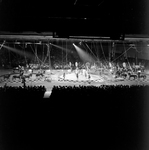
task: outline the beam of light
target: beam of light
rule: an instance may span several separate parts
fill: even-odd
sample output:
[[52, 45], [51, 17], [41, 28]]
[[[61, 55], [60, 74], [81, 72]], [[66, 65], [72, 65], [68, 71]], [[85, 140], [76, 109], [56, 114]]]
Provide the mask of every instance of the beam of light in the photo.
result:
[[4, 40], [2, 44], [0, 44], [0, 51], [3, 46], [4, 46], [5, 42]]
[[78, 0], [75, 0], [74, 5], [76, 5], [77, 1]]
[[91, 55], [90, 55], [82, 49], [74, 44], [73, 44], [76, 50], [77, 51], [80, 58], [83, 62], [87, 62], [94, 63], [95, 61]]
[[34, 55], [30, 54], [30, 53], [19, 50], [15, 48], [14, 48], [4, 45], [3, 47], [9, 50], [18, 54], [22, 56], [26, 56], [28, 58], [33, 59], [34, 57]]
[[106, 0], [102, 0], [104, 1], [102, 1], [97, 5], [99, 6]]
[[51, 43], [49, 44], [60, 49], [68, 53], [71, 53], [72, 51], [68, 49], [54, 44]]
[[91, 49], [85, 41], [84, 43], [86, 46], [94, 56], [94, 58], [98, 60], [97, 56], [95, 56], [95, 55]]

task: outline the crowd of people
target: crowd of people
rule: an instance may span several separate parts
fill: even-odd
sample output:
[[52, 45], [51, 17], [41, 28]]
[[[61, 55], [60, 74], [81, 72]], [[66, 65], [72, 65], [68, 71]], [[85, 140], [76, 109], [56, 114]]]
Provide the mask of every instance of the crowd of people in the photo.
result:
[[[52, 95], [48, 98], [52, 99], [52, 98], [56, 99], [56, 97], [58, 97], [57, 100], [60, 100], [61, 102], [62, 97], [69, 100], [73, 94], [74, 101], [79, 99], [82, 98], [84, 99], [81, 100], [85, 100], [84, 98], [88, 98], [89, 97], [96, 98], [102, 97], [100, 98], [106, 97], [106, 99], [110, 98], [111, 95], [111, 93], [114, 98], [123, 99], [125, 96], [128, 99], [130, 95], [130, 98], [136, 97], [137, 99], [139, 94], [139, 96], [143, 93], [147, 92], [148, 89], [149, 91], [149, 86], [147, 85], [101, 85], [97, 87], [92, 85], [88, 86], [81, 85], [77, 86], [73, 85], [75, 86], [53, 86], [52, 91]], [[21, 98], [22, 96], [22, 94], [27, 97], [34, 96], [38, 98], [39, 94], [41, 99], [43, 96], [46, 91], [46, 90], [45, 86], [10, 86], [4, 85], [6, 86], [0, 87], [0, 90], [1, 96], [3, 95], [11, 97], [10, 95]], [[122, 96], [123, 94], [124, 96], [123, 98]], [[75, 96], [76, 98], [76, 99], [74, 98]]]
[[[136, 96], [141, 96], [142, 93], [146, 91], [146, 93], [148, 89], [149, 91], [149, 86], [147, 85], [102, 85], [97, 87], [92, 85], [88, 86], [78, 85], [80, 86], [54, 86], [52, 90], [52, 95], [49, 97], [53, 97], [55, 100], [55, 96], [65, 97], [65, 99], [69, 99], [72, 95], [77, 98], [73, 100], [77, 100], [81, 98], [83, 99], [81, 100], [87, 100], [89, 96], [90, 97], [96, 100], [98, 100], [98, 98], [102, 98], [104, 97], [107, 99], [112, 99], [111, 94], [114, 98], [115, 99], [122, 99], [138, 98], [142, 98]], [[124, 96], [124, 97], [122, 96], [123, 94]], [[60, 99], [59, 97], [58, 99]]]
[[6, 86], [0, 87], [0, 98], [3, 99], [21, 99], [19, 100], [24, 99], [28, 99], [32, 98], [35, 99], [39, 99], [43, 98], [45, 91], [46, 93], [46, 88], [43, 86], [10, 86], [4, 85]]
[[[77, 87], [67, 86], [54, 86], [52, 90], [50, 98], [43, 98], [45, 90], [45, 86], [21, 87], [8, 87], [10, 86], [0, 87], [0, 108], [1, 112], [0, 116], [3, 123], [1, 127], [4, 134], [2, 139], [3, 145], [6, 149], [16, 147], [19, 149], [28, 149], [40, 142], [50, 138], [50, 143], [52, 146], [57, 144], [64, 145], [68, 143], [75, 144], [76, 139], [82, 141], [82, 137], [86, 141], [97, 140], [97, 135], [100, 136], [99, 144], [106, 147], [106, 149], [118, 149], [135, 148], [141, 145], [142, 136], [141, 133], [143, 130], [142, 124], [145, 111], [145, 107], [148, 103], [148, 97], [149, 86], [141, 85], [134, 85], [130, 86], [126, 85], [113, 86], [103, 85], [99, 87], [89, 86], [81, 86]], [[6, 98], [2, 99], [2, 94]], [[133, 140], [135, 142], [129, 142]]]

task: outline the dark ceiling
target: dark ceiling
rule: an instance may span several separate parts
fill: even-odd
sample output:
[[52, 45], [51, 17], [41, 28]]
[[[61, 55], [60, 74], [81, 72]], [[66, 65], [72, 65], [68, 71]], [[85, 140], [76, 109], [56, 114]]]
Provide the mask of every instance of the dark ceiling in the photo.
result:
[[140, 0], [142, 1], [136, 0], [43, 0], [39, 1], [35, 0], [0, 0], [0, 31], [22, 32], [23, 31], [32, 31], [40, 33], [41, 32], [55, 32], [63, 36], [71, 35], [102, 36], [107, 36], [118, 37], [125, 34], [149, 34], [149, 30], [147, 28], [149, 21], [149, 17], [148, 13], [147, 2], [149, 4], [146, 0]]

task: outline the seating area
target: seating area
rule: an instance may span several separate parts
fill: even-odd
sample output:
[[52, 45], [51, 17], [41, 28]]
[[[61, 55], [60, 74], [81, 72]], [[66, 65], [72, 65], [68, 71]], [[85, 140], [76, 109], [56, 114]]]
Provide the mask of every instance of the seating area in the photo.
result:
[[36, 148], [38, 142], [40, 144], [46, 142], [60, 147], [68, 146], [68, 143], [73, 145], [77, 148], [81, 143], [82, 147], [85, 143], [84, 141], [89, 142], [90, 147], [92, 146], [92, 142], [99, 139], [100, 146], [105, 146], [105, 149], [134, 149], [142, 146], [143, 142], [143, 134], [144, 130], [143, 128], [144, 122], [143, 118], [146, 110], [145, 107], [148, 104], [147, 99], [147, 94], [149, 90], [149, 86], [141, 85], [124, 86], [120, 85], [116, 86], [111, 86], [103, 85], [99, 87], [89, 86], [69, 87], [71, 86], [54, 86], [50, 98], [43, 98], [45, 90], [45, 86], [21, 87], [9, 87], [5, 86], [0, 88], [0, 95], [3, 95], [3, 99], [0, 99], [0, 109], [1, 111], [0, 116], [3, 123], [1, 128], [2, 136], [3, 146], [7, 149], [14, 147], [20, 149], [27, 149]]
[[13, 86], [7, 86], [7, 85], [3, 87], [0, 87], [0, 91], [1, 99], [3, 98], [4, 99], [10, 99], [14, 101], [17, 99], [21, 99], [19, 100], [26, 99], [31, 99], [31, 100], [35, 99], [39, 99], [43, 98], [44, 92], [45, 94], [46, 88], [43, 86], [18, 86], [19, 87], [15, 86], [17, 87]]

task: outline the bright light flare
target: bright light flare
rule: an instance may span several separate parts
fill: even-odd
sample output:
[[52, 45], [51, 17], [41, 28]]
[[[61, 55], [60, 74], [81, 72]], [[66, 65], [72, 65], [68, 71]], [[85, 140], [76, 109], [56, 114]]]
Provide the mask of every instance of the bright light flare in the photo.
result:
[[82, 49], [74, 44], [73, 44], [75, 48], [78, 53], [79, 56], [83, 62], [87, 62], [94, 63], [95, 61], [91, 55], [90, 55]]

